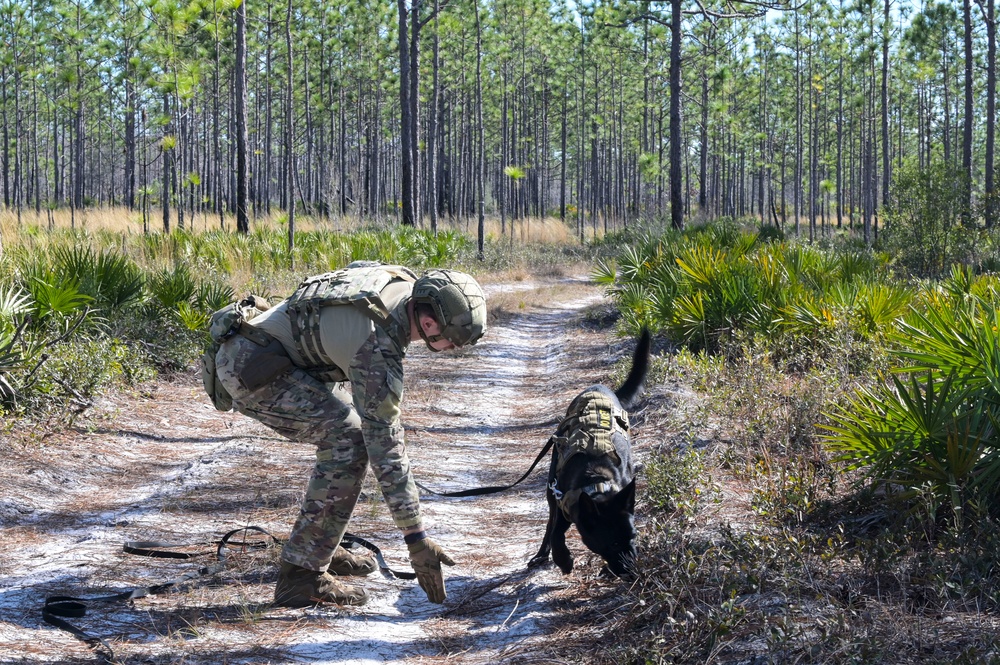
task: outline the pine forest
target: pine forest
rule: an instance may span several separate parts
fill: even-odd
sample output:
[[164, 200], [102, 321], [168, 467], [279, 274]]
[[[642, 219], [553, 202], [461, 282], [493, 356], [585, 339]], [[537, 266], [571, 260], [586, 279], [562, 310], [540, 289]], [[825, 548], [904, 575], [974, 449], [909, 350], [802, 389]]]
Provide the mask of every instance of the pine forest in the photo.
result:
[[574, 222], [579, 234], [626, 227], [634, 219], [665, 217], [678, 229], [691, 215], [751, 217], [813, 237], [834, 227], [858, 229], [872, 243], [896, 180], [918, 172], [961, 184], [962, 222], [994, 224], [995, 25], [993, 2], [881, 3], [867, 2], [631, 2], [570, 4], [545, 0], [348, 2], [237, 3], [230, 0], [6, 1], [0, 11], [0, 113], [3, 205], [16, 211], [122, 205], [140, 211], [149, 226], [223, 225], [228, 212], [243, 230], [249, 218], [278, 209], [313, 215], [354, 215], [434, 228], [440, 218], [473, 220], [481, 209], [512, 224], [525, 217], [557, 216]]

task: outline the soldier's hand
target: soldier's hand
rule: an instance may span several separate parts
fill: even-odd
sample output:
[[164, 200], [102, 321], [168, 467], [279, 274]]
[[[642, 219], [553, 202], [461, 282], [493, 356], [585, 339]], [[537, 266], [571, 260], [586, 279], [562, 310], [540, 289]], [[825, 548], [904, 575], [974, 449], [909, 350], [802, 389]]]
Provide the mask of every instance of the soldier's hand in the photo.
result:
[[446, 599], [446, 594], [441, 565], [443, 563], [452, 567], [455, 563], [436, 543], [426, 537], [413, 543], [407, 544], [412, 567], [416, 573], [419, 585], [425, 592], [429, 601], [435, 603], [442, 603]]

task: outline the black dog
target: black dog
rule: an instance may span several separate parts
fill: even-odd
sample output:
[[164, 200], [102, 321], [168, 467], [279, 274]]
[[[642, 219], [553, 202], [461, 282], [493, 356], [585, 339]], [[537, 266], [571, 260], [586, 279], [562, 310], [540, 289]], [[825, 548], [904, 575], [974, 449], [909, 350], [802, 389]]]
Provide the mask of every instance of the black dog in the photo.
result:
[[573, 569], [573, 558], [566, 545], [565, 534], [571, 524], [575, 524], [583, 542], [589, 549], [604, 558], [610, 571], [620, 576], [634, 572], [636, 558], [634, 514], [636, 466], [632, 458], [627, 409], [641, 390], [649, 365], [650, 333], [644, 329], [633, 356], [631, 370], [625, 382], [614, 392], [602, 385], [595, 385], [582, 392], [573, 400], [555, 434], [546, 496], [549, 507], [549, 517], [543, 542], [528, 566], [537, 566], [547, 562], [551, 550], [552, 559], [565, 575]]

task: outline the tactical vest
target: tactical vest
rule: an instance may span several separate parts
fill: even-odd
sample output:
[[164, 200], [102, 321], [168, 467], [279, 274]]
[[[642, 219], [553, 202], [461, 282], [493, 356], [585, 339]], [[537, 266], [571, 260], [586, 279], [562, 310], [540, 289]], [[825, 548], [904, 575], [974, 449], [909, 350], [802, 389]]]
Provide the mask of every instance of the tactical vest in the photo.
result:
[[622, 488], [615, 483], [605, 481], [563, 492], [557, 486], [557, 479], [568, 461], [577, 455], [586, 455], [592, 457], [610, 457], [618, 467], [622, 461], [612, 439], [613, 433], [618, 432], [627, 437], [629, 432], [628, 413], [603, 392], [594, 388], [584, 392], [575, 399], [556, 431], [555, 442], [558, 458], [555, 477], [550, 487], [563, 513], [569, 519], [570, 507], [579, 500], [579, 495], [585, 493], [597, 500], [616, 495]]
[[308, 367], [309, 373], [326, 381], [340, 381], [345, 379], [344, 370], [338, 367], [322, 345], [320, 334], [321, 311], [326, 307], [350, 305], [357, 308], [377, 325], [384, 326], [390, 322], [390, 312], [380, 296], [389, 284], [399, 281], [416, 282], [416, 276], [409, 269], [399, 266], [379, 265], [343, 269], [311, 277], [302, 282], [287, 302], [287, 313], [290, 319], [293, 339], [296, 349]]

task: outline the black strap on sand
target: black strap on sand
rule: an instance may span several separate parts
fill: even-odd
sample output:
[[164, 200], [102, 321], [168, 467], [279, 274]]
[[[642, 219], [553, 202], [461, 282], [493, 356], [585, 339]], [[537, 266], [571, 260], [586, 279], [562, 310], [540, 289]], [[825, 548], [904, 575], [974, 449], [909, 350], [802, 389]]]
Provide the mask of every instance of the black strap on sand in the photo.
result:
[[[225, 568], [229, 549], [254, 550], [267, 549], [282, 542], [260, 526], [246, 526], [227, 532], [216, 544], [216, 561], [162, 583], [103, 596], [85, 598], [57, 595], [47, 597], [42, 610], [42, 618], [44, 622], [68, 632], [95, 649], [99, 665], [109, 665], [115, 662], [114, 652], [104, 638], [90, 634], [73, 625], [67, 620], [86, 616], [89, 606], [104, 603], [125, 601], [131, 604], [136, 599], [169, 591], [188, 581], [204, 576], [217, 574]], [[176, 550], [214, 543], [173, 543], [165, 541], [129, 541], [123, 544], [123, 552], [139, 556], [185, 560], [207, 555], [211, 551], [185, 552]], [[387, 577], [407, 580], [416, 579], [415, 573], [395, 571], [388, 565], [380, 548], [362, 537], [347, 533], [342, 538], [343, 545], [350, 547], [356, 544], [368, 549], [374, 554], [382, 574]], [[265, 535], [267, 540], [233, 540], [236, 535], [251, 532]]]
[[[261, 527], [247, 526], [229, 531], [217, 542], [215, 563], [204, 566], [163, 583], [146, 587], [142, 587], [104, 596], [85, 598], [57, 595], [47, 597], [42, 610], [42, 621], [70, 633], [96, 650], [99, 664], [112, 663], [115, 659], [113, 650], [104, 638], [91, 635], [71, 624], [67, 619], [84, 617], [90, 605], [120, 601], [131, 602], [135, 599], [168, 591], [190, 580], [203, 576], [216, 574], [224, 569], [229, 549], [265, 549], [273, 546], [280, 541]], [[131, 541], [124, 544], [123, 549], [126, 553], [159, 558], [189, 559], [210, 553], [206, 552], [193, 553], [172, 551], [177, 548], [188, 547], [192, 545], [155, 541]], [[267, 541], [232, 540], [236, 534], [254, 532], [267, 536]], [[197, 543], [204, 546], [210, 543]]]
[[388, 578], [393, 578], [411, 580], [416, 578], [416, 574], [412, 572], [402, 572], [394, 570], [387, 563], [380, 548], [364, 538], [349, 533], [345, 533], [341, 540], [341, 544], [350, 547], [355, 544], [359, 545], [367, 549], [373, 553], [378, 564], [381, 573]]
[[464, 490], [448, 492], [439, 492], [431, 489], [418, 482], [415, 484], [421, 489], [433, 495], [445, 497], [461, 497], [476, 496], [501, 492], [512, 488], [523, 481], [530, 475], [537, 465], [545, 456], [551, 448], [557, 437], [552, 436], [546, 443], [529, 468], [522, 476], [512, 483], [506, 485], [482, 487]]

